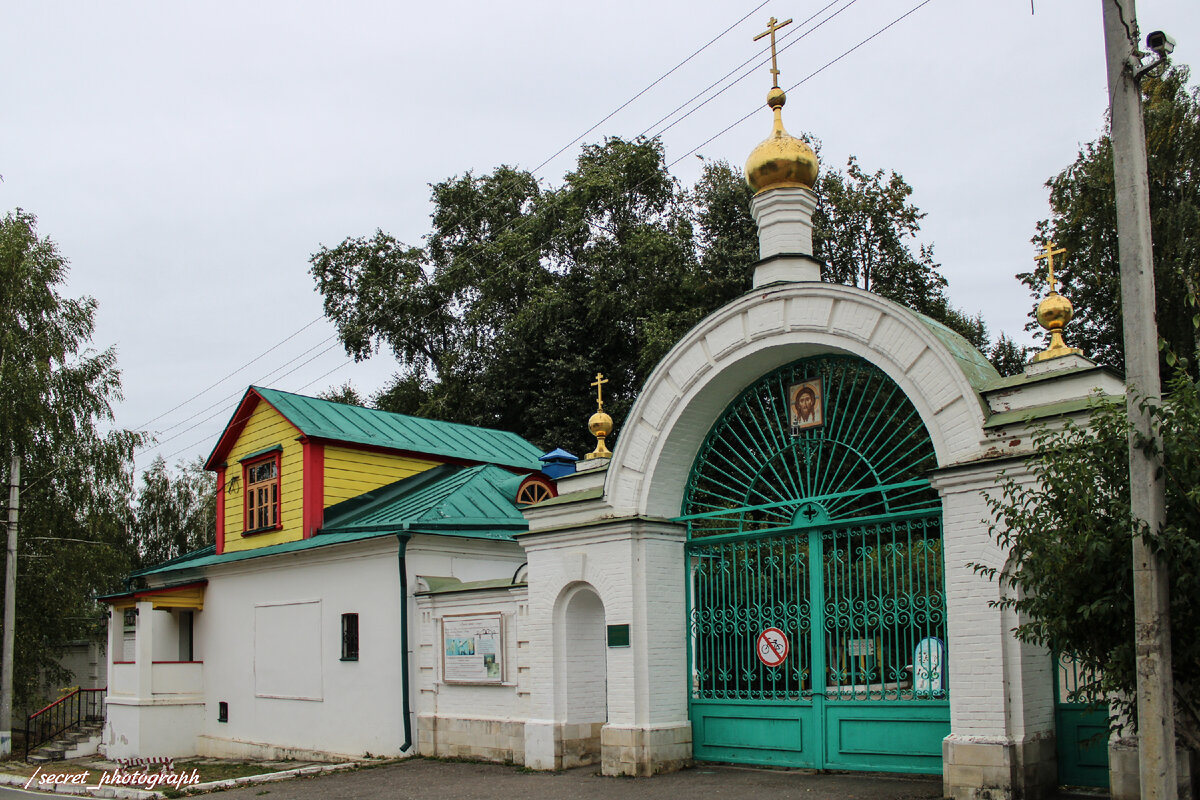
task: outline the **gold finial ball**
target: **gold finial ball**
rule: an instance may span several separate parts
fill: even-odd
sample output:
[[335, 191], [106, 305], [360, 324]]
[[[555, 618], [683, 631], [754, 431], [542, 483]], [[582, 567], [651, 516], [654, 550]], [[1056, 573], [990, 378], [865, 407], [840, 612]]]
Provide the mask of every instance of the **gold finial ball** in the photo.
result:
[[781, 109], [786, 100], [786, 94], [779, 87], [773, 87], [768, 94], [767, 103], [775, 112], [775, 122], [771, 135], [754, 149], [747, 160], [745, 170], [747, 181], [755, 194], [777, 188], [800, 187], [812, 189], [817, 179], [818, 163], [815, 153], [807, 143], [787, 133], [782, 124]]
[[1073, 318], [1073, 307], [1069, 300], [1056, 292], [1052, 292], [1038, 304], [1036, 314], [1037, 320], [1042, 327], [1048, 331], [1061, 330]]
[[598, 437], [602, 435], [606, 437], [613, 430], [613, 420], [608, 414], [602, 411], [598, 411], [589, 418], [588, 424], [588, 428], [592, 435]]

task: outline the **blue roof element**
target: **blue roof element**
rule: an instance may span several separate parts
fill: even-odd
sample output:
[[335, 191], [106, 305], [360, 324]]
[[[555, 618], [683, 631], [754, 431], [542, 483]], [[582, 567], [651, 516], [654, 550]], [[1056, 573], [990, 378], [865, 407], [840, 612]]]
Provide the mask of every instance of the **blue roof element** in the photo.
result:
[[578, 458], [574, 455], [560, 448], [558, 448], [539, 457], [539, 461], [543, 463], [542, 471], [548, 478], [555, 479], [575, 472]]

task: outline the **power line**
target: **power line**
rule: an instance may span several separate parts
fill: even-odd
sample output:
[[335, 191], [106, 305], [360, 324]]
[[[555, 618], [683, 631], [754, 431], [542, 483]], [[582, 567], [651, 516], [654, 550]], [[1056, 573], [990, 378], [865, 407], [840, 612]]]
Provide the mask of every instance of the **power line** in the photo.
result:
[[[880, 28], [870, 35], [861, 40], [856, 44], [844, 51], [836, 57], [827, 62], [817, 69], [807, 75], [801, 80], [789, 87], [788, 91], [792, 91], [805, 83], [840, 61], [897, 24], [921, 8], [928, 4], [932, 0], [924, 0], [911, 8], [906, 12], [897, 17], [887, 24]], [[752, 111], [738, 119], [701, 143], [681, 155], [666, 165], [668, 169], [696, 152], [701, 148], [705, 146], [747, 120], [760, 110], [757, 106]], [[816, 25], [795, 37], [784, 49], [798, 42], [811, 33], [844, 11], [857, 0], [850, 0], [843, 5], [843, 6], [820, 22]], [[142, 451], [138, 454], [143, 454], [162, 445], [163, 444], [176, 438], [183, 433], [194, 429], [200, 425], [212, 419], [216, 414], [210, 416], [198, 423], [177, 434]], [[532, 219], [526, 218], [524, 219], [514, 220], [504, 227], [497, 231], [497, 234], [504, 233], [506, 232], [521, 222], [527, 225], [532, 223]], [[656, 136], [660, 135], [683, 119], [685, 118], [708, 102], [715, 98], [717, 95], [714, 96], [690, 111], [678, 120], [677, 119], [657, 134]], [[341, 364], [324, 374], [304, 385], [301, 389], [305, 388], [338, 370], [348, 365], [352, 359], [342, 364]], [[286, 377], [286, 375], [291, 374], [301, 367], [305, 365], [326, 352], [334, 348], [331, 346], [317, 355], [309, 359], [283, 375], [277, 377]], [[466, 264], [478, 267], [483, 266], [475, 262], [467, 255], [459, 254], [455, 259], [456, 263], [460, 260]], [[441, 309], [431, 309], [431, 310], [413, 320], [414, 323], [424, 321]], [[837, 0], [833, 3], [830, 3], [825, 6], [815, 14], [812, 15], [801, 24], [805, 24], [813, 19], [835, 4]], [[541, 248], [537, 247], [532, 248], [517, 256], [516, 261], [527, 256], [540, 252]], [[746, 18], [747, 15], [743, 17], [736, 23], [728, 28], [712, 41], [715, 41], [727, 33], [734, 27]], [[173, 453], [170, 455], [172, 456], [203, 443], [207, 438], [203, 440]], [[742, 76], [728, 86], [721, 90], [718, 95], [745, 78], [747, 76]], [[588, 224], [586, 220], [582, 220], [575, 226], [581, 229], [587, 226]], [[735, 72], [750, 61], [754, 60], [753, 58], [748, 60], [738, 67], [729, 73], [727, 73], [725, 77]], [[672, 72], [696, 54], [691, 55], [685, 61], [675, 67]], [[476, 249], [482, 247], [482, 243], [472, 246]], [[202, 411], [188, 418], [189, 419], [193, 418], [204, 412]], [[639, 96], [651, 87], [646, 88], [637, 96]], [[270, 373], [262, 379], [260, 379], [260, 382], [270, 376]], [[284, 366], [291, 363], [293, 363], [291, 361], [285, 362]], [[227, 401], [224, 400], [214, 405], [218, 405]], [[715, 83], [711, 84], [709, 88], [713, 85], [720, 82], [720, 80]], [[456, 264], [452, 264], [450, 268], [453, 269]], [[316, 320], [315, 320], [308, 325], [315, 324]], [[640, 187], [642, 184], [634, 187], [635, 189]], [[766, 62], [760, 62], [758, 66], [761, 66], [761, 64]], [[548, 161], [539, 166], [539, 168], [549, 161]], [[240, 393], [231, 396], [236, 397]], [[651, 84], [651, 86], [655, 85], [658, 81], [656, 81], [655, 84]], [[711, 40], [708, 44], [712, 44]], [[608, 117], [612, 117], [611, 113]], [[556, 156], [552, 156], [551, 161], [552, 159]], [[179, 427], [177, 425], [172, 427]], [[292, 359], [294, 362], [296, 359]], [[215, 406], [209, 406], [211, 408]], [[700, 93], [702, 96], [703, 92]], [[170, 430], [171, 428], [166, 429]]]
[[[675, 65], [574, 139], [567, 143], [529, 173], [534, 175], [570, 147], [621, 111], [726, 35], [769, 2], [764, 0], [754, 8]], [[135, 430], [144, 428], [192, 402], [283, 345], [323, 318], [322, 314], [270, 348], [197, 393], [170, 409], [140, 425], [135, 426]], [[165, 429], [171, 430], [214, 407], [210, 406]], [[227, 402], [221, 399], [218, 404]], [[513, 196], [510, 191], [507, 196]]]
[[[924, 0], [903, 14], [826, 63], [786, 90], [790, 92], [794, 90], [829, 67], [841, 60], [932, 1]], [[760, 107], [756, 108], [678, 158], [668, 164], [669, 168], [718, 138], [760, 111]]]
[[666, 72], [582, 133], [570, 141], [532, 170], [531, 174], [535, 174], [570, 147], [582, 139], [612, 117], [635, 101], [717, 41], [726, 35], [769, 2], [769, 0], [765, 0], [753, 9]]

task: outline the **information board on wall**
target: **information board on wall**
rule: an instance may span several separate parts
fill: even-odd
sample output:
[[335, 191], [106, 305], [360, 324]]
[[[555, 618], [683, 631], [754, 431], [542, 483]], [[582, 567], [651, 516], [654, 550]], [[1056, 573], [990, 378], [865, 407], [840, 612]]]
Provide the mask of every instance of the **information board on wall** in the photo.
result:
[[446, 616], [442, 620], [443, 681], [453, 683], [501, 683], [503, 679], [503, 628], [502, 613]]

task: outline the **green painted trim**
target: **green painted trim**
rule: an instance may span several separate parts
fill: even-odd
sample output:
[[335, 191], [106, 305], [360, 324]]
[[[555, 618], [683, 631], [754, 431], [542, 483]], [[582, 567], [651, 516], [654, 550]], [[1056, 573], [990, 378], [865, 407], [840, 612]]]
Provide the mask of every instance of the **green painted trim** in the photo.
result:
[[602, 498], [604, 494], [603, 486], [569, 493], [552, 498], [528, 507], [534, 509]]
[[997, 413], [990, 416], [983, 426], [985, 430], [1013, 424], [1023, 424], [1050, 418], [1064, 416], [1090, 410], [1100, 404], [1108, 404], [1113, 405], [1125, 402], [1125, 397], [1118, 395], [1095, 395], [1087, 397], [1061, 401], [1025, 409]]
[[529, 530], [514, 534], [514, 538], [518, 539], [527, 536], [591, 528], [624, 523], [637, 523], [637, 522], [681, 528], [674, 520], [665, 518], [639, 515], [630, 515], [619, 517], [608, 517], [597, 520], [591, 520], [575, 524], [570, 524], [535, 530]]
[[455, 580], [453, 584], [445, 583], [435, 588], [428, 576], [420, 576], [432, 587], [428, 590], [415, 592], [413, 596], [430, 596], [496, 590], [506, 590], [514, 588], [522, 588], [527, 586], [526, 582], [513, 583], [508, 579], [500, 579], [477, 581], [463, 583], [453, 579], [446, 578], [434, 580], [447, 581]]
[[244, 463], [248, 461], [256, 459], [271, 453], [282, 452], [283, 448], [281, 444], [277, 444], [272, 446], [264, 448], [246, 455], [238, 459], [239, 463]]
[[847, 528], [933, 516], [941, 513], [940, 509], [932, 510], [927, 508], [917, 510], [835, 520], [828, 520], [810, 527], [800, 528], [793, 525], [742, 533], [698, 537], [691, 539], [686, 543], [689, 549], [700, 549], [709, 544], [757, 540], [795, 533], [799, 530], [815, 530], [820, 532], [841, 530]]
[[789, 499], [772, 503], [740, 507], [736, 509], [724, 509], [675, 517], [672, 521], [681, 522], [697, 519], [714, 518], [727, 516], [734, 512], [744, 512], [777, 508], [800, 504], [807, 502], [818, 502], [823, 500], [908, 488], [924, 488], [930, 486], [930, 481], [922, 479], [890, 484], [882, 484], [858, 490], [809, 496], [799, 499]]
[[1109, 375], [1120, 380], [1124, 380], [1117, 372], [1107, 367], [1095, 365], [1048, 372], [1030, 376], [1023, 372], [996, 380], [983, 385], [979, 391], [986, 393], [1004, 389], [1030, 385], [1058, 379], [1092, 373], [1100, 373]]

